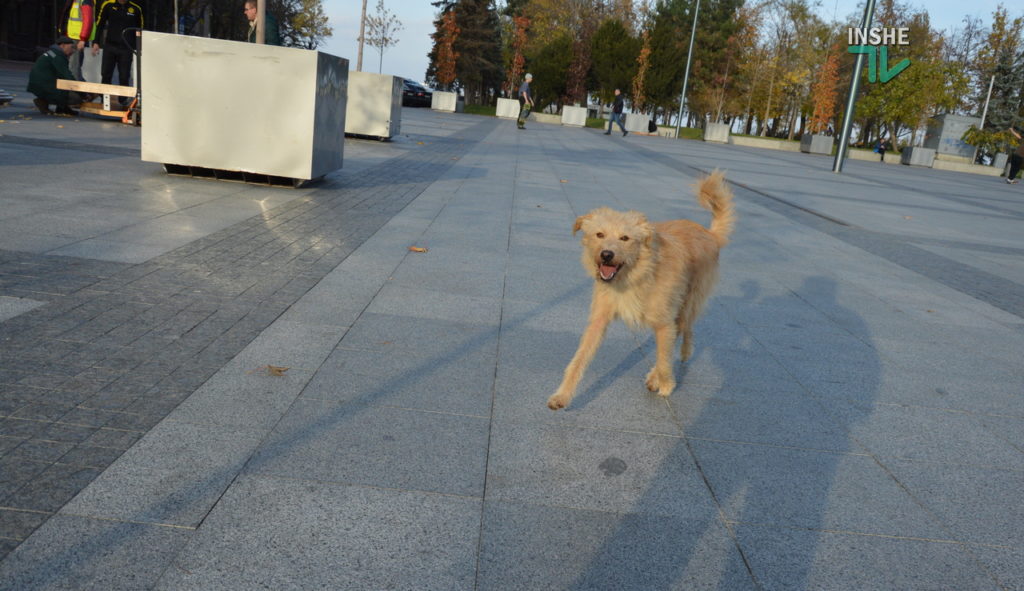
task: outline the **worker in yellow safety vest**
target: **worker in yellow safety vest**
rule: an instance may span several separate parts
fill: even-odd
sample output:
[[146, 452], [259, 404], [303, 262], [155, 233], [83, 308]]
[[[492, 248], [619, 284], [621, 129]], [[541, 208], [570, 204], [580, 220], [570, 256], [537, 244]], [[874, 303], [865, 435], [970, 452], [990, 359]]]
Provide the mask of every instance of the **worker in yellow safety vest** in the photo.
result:
[[82, 73], [82, 67], [85, 53], [84, 48], [93, 40], [95, 33], [94, 25], [96, 14], [94, 0], [66, 0], [64, 11], [66, 18], [62, 20], [65, 24], [63, 33], [76, 41], [76, 52], [69, 61], [70, 68], [76, 79], [84, 81], [84, 77]]

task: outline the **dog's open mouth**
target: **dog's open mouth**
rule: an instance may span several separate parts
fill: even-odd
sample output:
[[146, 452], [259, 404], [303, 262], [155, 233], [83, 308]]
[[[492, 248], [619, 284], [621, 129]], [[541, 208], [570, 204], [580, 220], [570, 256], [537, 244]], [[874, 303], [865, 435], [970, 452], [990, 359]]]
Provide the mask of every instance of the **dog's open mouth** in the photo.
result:
[[602, 280], [607, 282], [612, 280], [620, 269], [622, 265], [599, 264], [599, 275]]

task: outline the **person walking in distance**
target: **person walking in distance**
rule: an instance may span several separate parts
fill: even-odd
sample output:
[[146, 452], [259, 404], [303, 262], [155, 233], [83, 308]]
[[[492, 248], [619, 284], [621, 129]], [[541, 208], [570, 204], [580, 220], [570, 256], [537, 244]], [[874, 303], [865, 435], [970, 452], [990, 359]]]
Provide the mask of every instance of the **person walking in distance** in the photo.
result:
[[1018, 140], [1018, 145], [1015, 151], [1009, 158], [1010, 167], [1005, 181], [1009, 184], [1018, 184], [1016, 177], [1024, 162], [1024, 140], [1019, 129], [1012, 125], [1009, 130]]
[[533, 78], [532, 74], [527, 73], [524, 78], [523, 82], [519, 88], [518, 96], [521, 106], [520, 114], [517, 120], [517, 125], [518, 129], [525, 129], [525, 122], [534, 104], [530, 89], [530, 84]]
[[607, 130], [604, 135], [610, 135], [613, 123], [617, 123], [624, 137], [628, 134], [622, 122], [624, 104], [624, 100], [620, 89], [616, 88], [614, 91], [615, 97], [612, 110], [609, 121]]

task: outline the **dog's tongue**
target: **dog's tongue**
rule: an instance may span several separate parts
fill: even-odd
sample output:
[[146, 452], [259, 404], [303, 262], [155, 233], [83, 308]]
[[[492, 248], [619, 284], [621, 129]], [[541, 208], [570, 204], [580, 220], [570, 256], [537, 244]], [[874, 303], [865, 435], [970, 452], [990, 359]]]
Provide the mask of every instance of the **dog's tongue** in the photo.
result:
[[610, 265], [600, 265], [599, 270], [601, 277], [605, 280], [609, 280], [614, 276], [617, 271], [617, 267]]

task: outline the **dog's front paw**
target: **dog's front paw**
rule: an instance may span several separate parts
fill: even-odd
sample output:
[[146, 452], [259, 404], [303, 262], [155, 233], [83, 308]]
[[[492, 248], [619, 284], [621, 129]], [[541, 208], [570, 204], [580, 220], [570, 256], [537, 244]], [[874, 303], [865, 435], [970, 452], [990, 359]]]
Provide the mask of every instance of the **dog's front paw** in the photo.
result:
[[565, 408], [569, 402], [569, 398], [566, 396], [557, 393], [548, 398], [547, 404], [548, 408], [552, 410], [557, 410]]
[[658, 395], [663, 397], [667, 397], [674, 391], [676, 384], [673, 380], [669, 380], [662, 381], [658, 390]]
[[651, 392], [655, 392], [659, 391], [660, 387], [660, 381], [658, 378], [656, 370], [653, 368], [648, 374], [645, 381], [645, 385], [647, 389]]

